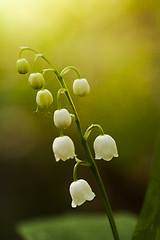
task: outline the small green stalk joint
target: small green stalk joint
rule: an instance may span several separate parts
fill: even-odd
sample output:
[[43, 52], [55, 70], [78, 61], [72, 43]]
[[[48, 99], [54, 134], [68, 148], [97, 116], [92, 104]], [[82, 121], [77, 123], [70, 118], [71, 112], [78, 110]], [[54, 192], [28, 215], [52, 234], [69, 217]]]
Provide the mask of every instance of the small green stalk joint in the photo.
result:
[[57, 102], [58, 110], [62, 109], [61, 108], [60, 95], [65, 93], [67, 90], [64, 88], [60, 88], [57, 93]]
[[80, 73], [77, 68], [72, 66], [69, 66], [65, 68], [61, 71], [60, 75], [63, 76], [67, 73], [70, 71], [68, 70], [72, 70], [71, 69], [75, 71], [77, 74], [79, 79], [81, 79], [81, 77]]
[[76, 121], [76, 118], [74, 114], [70, 114], [70, 115], [74, 121], [75, 119]]
[[76, 156], [75, 159], [76, 163], [77, 162], [74, 167], [73, 172], [73, 180], [74, 182], [77, 181], [77, 170], [79, 165], [81, 165], [89, 167], [91, 166], [91, 164], [85, 161], [79, 160]]
[[53, 68], [49, 68], [47, 69], [43, 69], [42, 75], [44, 76], [47, 72], [54, 72], [55, 74], [56, 70]]
[[85, 141], [86, 140], [87, 140], [90, 134], [93, 129], [94, 128], [98, 128], [100, 132], [100, 135], [104, 135], [104, 133], [103, 129], [100, 125], [96, 124], [93, 124], [89, 127], [88, 127], [83, 137]]
[[41, 54], [37, 54], [35, 55], [34, 64], [34, 73], [37, 73], [37, 60], [38, 58], [44, 56]]
[[22, 58], [22, 55], [23, 51], [28, 50], [33, 52], [37, 54], [39, 53], [35, 50], [29, 47], [20, 47], [19, 58]]
[[55, 74], [58, 75], [58, 71], [57, 70], [51, 62], [42, 54], [40, 54], [35, 50], [29, 47], [21, 47], [20, 50], [19, 54], [19, 58], [22, 58], [22, 55], [23, 51], [28, 50], [33, 52], [38, 55], [41, 55], [41, 58], [45, 60], [51, 67], [53, 69], [54, 69]]
[[60, 136], [63, 137], [64, 136], [63, 133], [63, 129], [59, 129]]

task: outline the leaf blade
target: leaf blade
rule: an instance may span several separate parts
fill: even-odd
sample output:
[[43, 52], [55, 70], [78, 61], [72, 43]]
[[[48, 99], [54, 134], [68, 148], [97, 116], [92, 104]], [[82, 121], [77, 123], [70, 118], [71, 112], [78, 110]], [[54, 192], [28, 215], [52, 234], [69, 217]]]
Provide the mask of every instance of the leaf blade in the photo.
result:
[[[23, 223], [18, 226], [18, 232], [27, 240], [52, 240], [50, 239], [59, 240], [73, 240], [71, 239], [78, 240], [97, 240], [106, 239], [113, 240], [112, 233], [106, 216], [97, 214], [97, 215], [93, 214], [87, 215], [89, 214], [84, 214], [80, 215], [69, 215], [56, 217], [49, 219], [45, 219], [27, 222]], [[136, 218], [134, 215], [126, 214], [117, 214], [115, 218], [118, 228], [120, 235], [120, 239], [126, 240], [130, 239], [136, 223]]]
[[156, 146], [155, 152], [154, 154], [152, 166], [150, 178], [145, 197], [143, 206], [134, 232], [132, 238], [132, 240], [159, 240], [160, 238], [160, 138], [159, 136]]

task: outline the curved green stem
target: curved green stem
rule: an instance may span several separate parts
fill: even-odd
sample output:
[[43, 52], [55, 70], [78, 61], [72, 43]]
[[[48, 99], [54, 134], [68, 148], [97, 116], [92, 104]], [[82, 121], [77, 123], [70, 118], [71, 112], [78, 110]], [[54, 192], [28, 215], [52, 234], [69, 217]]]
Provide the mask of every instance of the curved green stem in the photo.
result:
[[55, 73], [58, 72], [54, 65], [43, 55], [40, 57], [45, 60], [52, 68], [52, 70], [53, 68]]
[[60, 88], [57, 94], [57, 102], [58, 110], [62, 109], [61, 108], [60, 95], [65, 93], [66, 89], [62, 88]]
[[[66, 89], [65, 93], [72, 108], [77, 126], [78, 131], [80, 135], [81, 142], [86, 156], [90, 165], [90, 168], [95, 179], [102, 198], [106, 211], [111, 227], [114, 238], [114, 240], [119, 240], [119, 237], [115, 222], [113, 216], [111, 208], [102, 180], [95, 162], [92, 155], [86, 139], [83, 136], [83, 134], [79, 117], [76, 109], [72, 99], [65, 82], [63, 78], [59, 73], [57, 70], [45, 56], [42, 56], [42, 57], [55, 71], [55, 73], [62, 88]], [[36, 53], [38, 53], [32, 49], [28, 48], [25, 49], [26, 50], [30, 50]], [[23, 51], [24, 50], [22, 49], [21, 51]], [[93, 127], [90, 129], [91, 130]]]
[[91, 165], [91, 167], [90, 168], [96, 181], [98, 187], [106, 210], [107, 214], [111, 227], [114, 238], [114, 240], [119, 240], [119, 237], [115, 222], [113, 216], [111, 208], [103, 183], [97, 167], [94, 160], [90, 150], [87, 142], [86, 139], [84, 139], [81, 126], [79, 117], [72, 99], [65, 83], [62, 77], [58, 74], [57, 73], [57, 77], [60, 83], [66, 90], [66, 95], [69, 101], [74, 113], [76, 120], [77, 128], [79, 132], [82, 145], [84, 149], [84, 151], [87, 157], [88, 161]]
[[[19, 58], [22, 58], [22, 54], [24, 50], [25, 51], [28, 50], [33, 52], [37, 54], [39, 54], [37, 51], [29, 47], [21, 47], [21, 49], [19, 53]], [[57, 70], [51, 62], [42, 54], [40, 54], [42, 59], [44, 59], [55, 71], [56, 73], [57, 71]]]
[[21, 49], [19, 53], [19, 58], [22, 58], [22, 55], [23, 51], [28, 50], [33, 52], [37, 54], [39, 53], [35, 50], [29, 47], [22, 47], [19, 49]]
[[70, 116], [71, 116], [73, 120], [77, 120], [76, 119], [74, 114], [70, 114]]
[[62, 76], [67, 73], [70, 69], [74, 70], [77, 74], [79, 79], [81, 79], [81, 77], [80, 73], [76, 67], [72, 66], [68, 66], [62, 70], [60, 74]]
[[61, 75], [57, 72], [56, 71], [56, 75], [62, 87], [66, 89], [66, 91], [65, 93], [71, 106], [75, 116], [78, 132], [79, 132], [81, 141], [83, 147], [88, 160], [91, 165], [91, 167], [90, 168], [96, 181], [98, 187], [106, 210], [107, 214], [111, 227], [114, 238], [114, 240], [119, 240], [119, 237], [115, 222], [113, 216], [109, 201], [100, 175], [97, 167], [93, 158], [87, 142], [84, 138], [83, 135], [80, 120], [74, 104], [67, 87]]
[[37, 59], [40, 57], [42, 57], [42, 54], [37, 54], [35, 55], [34, 66], [34, 73], [38, 72], [37, 71]]
[[93, 128], [98, 128], [100, 132], [100, 135], [104, 135], [104, 132], [102, 127], [98, 124], [93, 124], [89, 127], [88, 127], [84, 135], [84, 138], [86, 141], [89, 136]]
[[73, 180], [76, 181], [77, 181], [77, 170], [79, 165], [81, 165], [85, 166], [90, 167], [90, 164], [88, 162], [84, 161], [78, 160], [74, 167], [73, 172]]
[[43, 69], [43, 74], [42, 72], [43, 77], [47, 72], [55, 72], [55, 69], [51, 68], [47, 68], [49, 69]]

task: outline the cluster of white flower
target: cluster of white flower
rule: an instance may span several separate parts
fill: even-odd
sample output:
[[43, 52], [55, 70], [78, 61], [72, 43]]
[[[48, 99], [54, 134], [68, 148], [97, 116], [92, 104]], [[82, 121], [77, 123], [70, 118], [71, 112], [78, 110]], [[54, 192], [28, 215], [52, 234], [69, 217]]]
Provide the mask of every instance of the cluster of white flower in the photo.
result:
[[[64, 161], [75, 158], [76, 154], [75, 153], [75, 147], [72, 139], [68, 136], [63, 135], [63, 130], [67, 128], [71, 125], [72, 119], [71, 115], [66, 108], [60, 108], [54, 112], [53, 120], [56, 127], [60, 129], [61, 135], [54, 139], [52, 146], [55, 158], [57, 162], [60, 160]], [[117, 147], [114, 139], [110, 135], [104, 134], [100, 134], [95, 140], [93, 146], [95, 153], [95, 159], [103, 159], [109, 161], [114, 157], [118, 157]], [[34, 89], [38, 89], [36, 97], [36, 102], [38, 107], [45, 108], [50, 106], [53, 101], [53, 97], [50, 91], [44, 88], [45, 84], [44, 75], [38, 72], [29, 74], [28, 82], [30, 86]], [[72, 207], [80, 206], [82, 204], [87, 200], [89, 201], [93, 199], [95, 195], [92, 191], [89, 185], [85, 180], [82, 179], [76, 180], [70, 184], [70, 192], [72, 199]], [[83, 78], [78, 79], [74, 80], [73, 87], [73, 93], [81, 97], [88, 95], [90, 91], [90, 87], [87, 80]], [[26, 74], [29, 70], [29, 62], [24, 58], [22, 58], [17, 61], [17, 69], [20, 74]]]
[[[107, 135], [100, 135], [95, 139], [93, 147], [94, 147], [95, 155], [95, 159], [103, 159], [107, 161], [109, 161], [114, 157], [118, 157], [118, 154], [116, 145], [115, 141], [111, 136]], [[93, 199], [95, 195], [92, 191], [89, 185], [85, 180], [81, 179], [71, 183], [70, 188], [70, 192], [72, 199], [72, 207], [80, 206], [82, 204], [87, 200], [89, 201]], [[76, 156], [74, 144], [70, 137], [66, 136], [60, 136], [55, 139], [52, 146], [56, 161], [62, 160], [65, 161]], [[65, 115], [65, 114], [60, 118], [59, 125], [62, 125], [62, 121], [64, 118], [64, 126], [66, 122]], [[59, 124], [56, 121], [57, 125]]]

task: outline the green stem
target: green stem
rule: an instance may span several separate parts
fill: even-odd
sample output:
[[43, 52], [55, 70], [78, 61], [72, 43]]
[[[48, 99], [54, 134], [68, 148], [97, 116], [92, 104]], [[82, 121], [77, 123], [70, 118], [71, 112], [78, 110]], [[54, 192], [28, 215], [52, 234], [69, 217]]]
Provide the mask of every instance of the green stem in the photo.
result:
[[51, 68], [47, 69], [43, 69], [43, 74], [42, 72], [43, 77], [47, 72], [55, 72], [55, 69]]
[[[100, 175], [97, 167], [94, 160], [89, 147], [87, 141], [83, 136], [83, 134], [79, 117], [72, 99], [64, 80], [57, 70], [52, 64], [46, 57], [42, 55], [42, 57], [55, 71], [55, 73], [62, 88], [66, 89], [65, 93], [72, 108], [77, 126], [78, 132], [79, 132], [82, 145], [87, 158], [90, 165], [90, 168], [95, 179], [101, 195], [107, 214], [111, 227], [114, 238], [114, 240], [119, 240], [119, 237], [115, 222], [113, 216], [110, 204]], [[21, 49], [21, 53], [24, 50], [30, 50], [36, 53], [38, 53], [36, 51], [30, 48]]]
[[63, 129], [60, 128], [59, 131], [61, 138], [63, 135]]
[[70, 116], [71, 116], [73, 120], [77, 120], [76, 119], [74, 114], [70, 114]]
[[57, 94], [57, 102], [58, 110], [62, 109], [61, 108], [60, 95], [65, 93], [66, 89], [62, 88], [60, 88]]
[[19, 58], [22, 58], [22, 55], [23, 51], [28, 50], [33, 52], [37, 54], [39, 53], [35, 50], [29, 47], [21, 47], [21, 49], [19, 53]]
[[74, 70], [77, 74], [79, 79], [81, 79], [81, 77], [80, 73], [76, 67], [72, 66], [69, 66], [65, 68], [61, 71], [60, 75], [62, 76], [67, 73], [70, 69]]
[[84, 135], [84, 138], [86, 141], [89, 136], [93, 128], [98, 128], [100, 132], [101, 135], [104, 135], [104, 132], [102, 127], [98, 124], [93, 124], [89, 127], [88, 127]]
[[97, 167], [94, 160], [90, 150], [87, 142], [86, 139], [84, 139], [81, 126], [79, 117], [74, 104], [67, 87], [62, 77], [58, 74], [56, 74], [59, 81], [62, 87], [64, 87], [66, 90], [66, 95], [70, 103], [76, 119], [77, 128], [79, 132], [81, 141], [83, 147], [88, 160], [91, 165], [91, 170], [95, 179], [101, 195], [107, 214], [111, 227], [114, 238], [114, 240], [119, 240], [119, 237], [117, 229], [113, 216], [111, 208], [103, 183]]
[[40, 57], [42, 57], [42, 54], [37, 54], [35, 55], [34, 66], [34, 73], [37, 73], [37, 59]]
[[65, 83], [63, 78], [62, 77], [58, 72], [59, 71], [55, 72], [60, 84], [62, 87], [62, 88], [66, 89], [65, 93], [68, 100], [72, 108], [75, 118], [75, 119], [77, 126], [81, 139], [83, 138], [83, 135], [81, 126], [79, 117], [74, 104], [68, 89]]
[[84, 139], [83, 138], [82, 144], [84, 148], [87, 158], [91, 164], [91, 170], [93, 175], [95, 179], [103, 201], [105, 208], [110, 224], [114, 238], [114, 240], [119, 240], [119, 235], [117, 229], [112, 212], [112, 211], [108, 198], [107, 194], [105, 189], [100, 175], [97, 167], [94, 160], [88, 145], [87, 141]]
[[[28, 50], [33, 52], [37, 54], [39, 54], [37, 51], [29, 47], [21, 47], [21, 49], [19, 53], [19, 58], [22, 58], [22, 55], [23, 51], [24, 51]], [[39, 55], [41, 55], [41, 59], [42, 57], [52, 68], [53, 69], [55, 70], [55, 73], [58, 72], [57, 70], [51, 62], [42, 54]]]
[[[90, 164], [87, 162], [76, 159], [79, 161], [75, 164], [73, 171], [73, 180], [76, 181], [77, 181], [77, 170], [79, 165], [81, 165], [85, 166], [90, 167]], [[76, 157], [75, 156], [75, 158], [76, 158]]]

